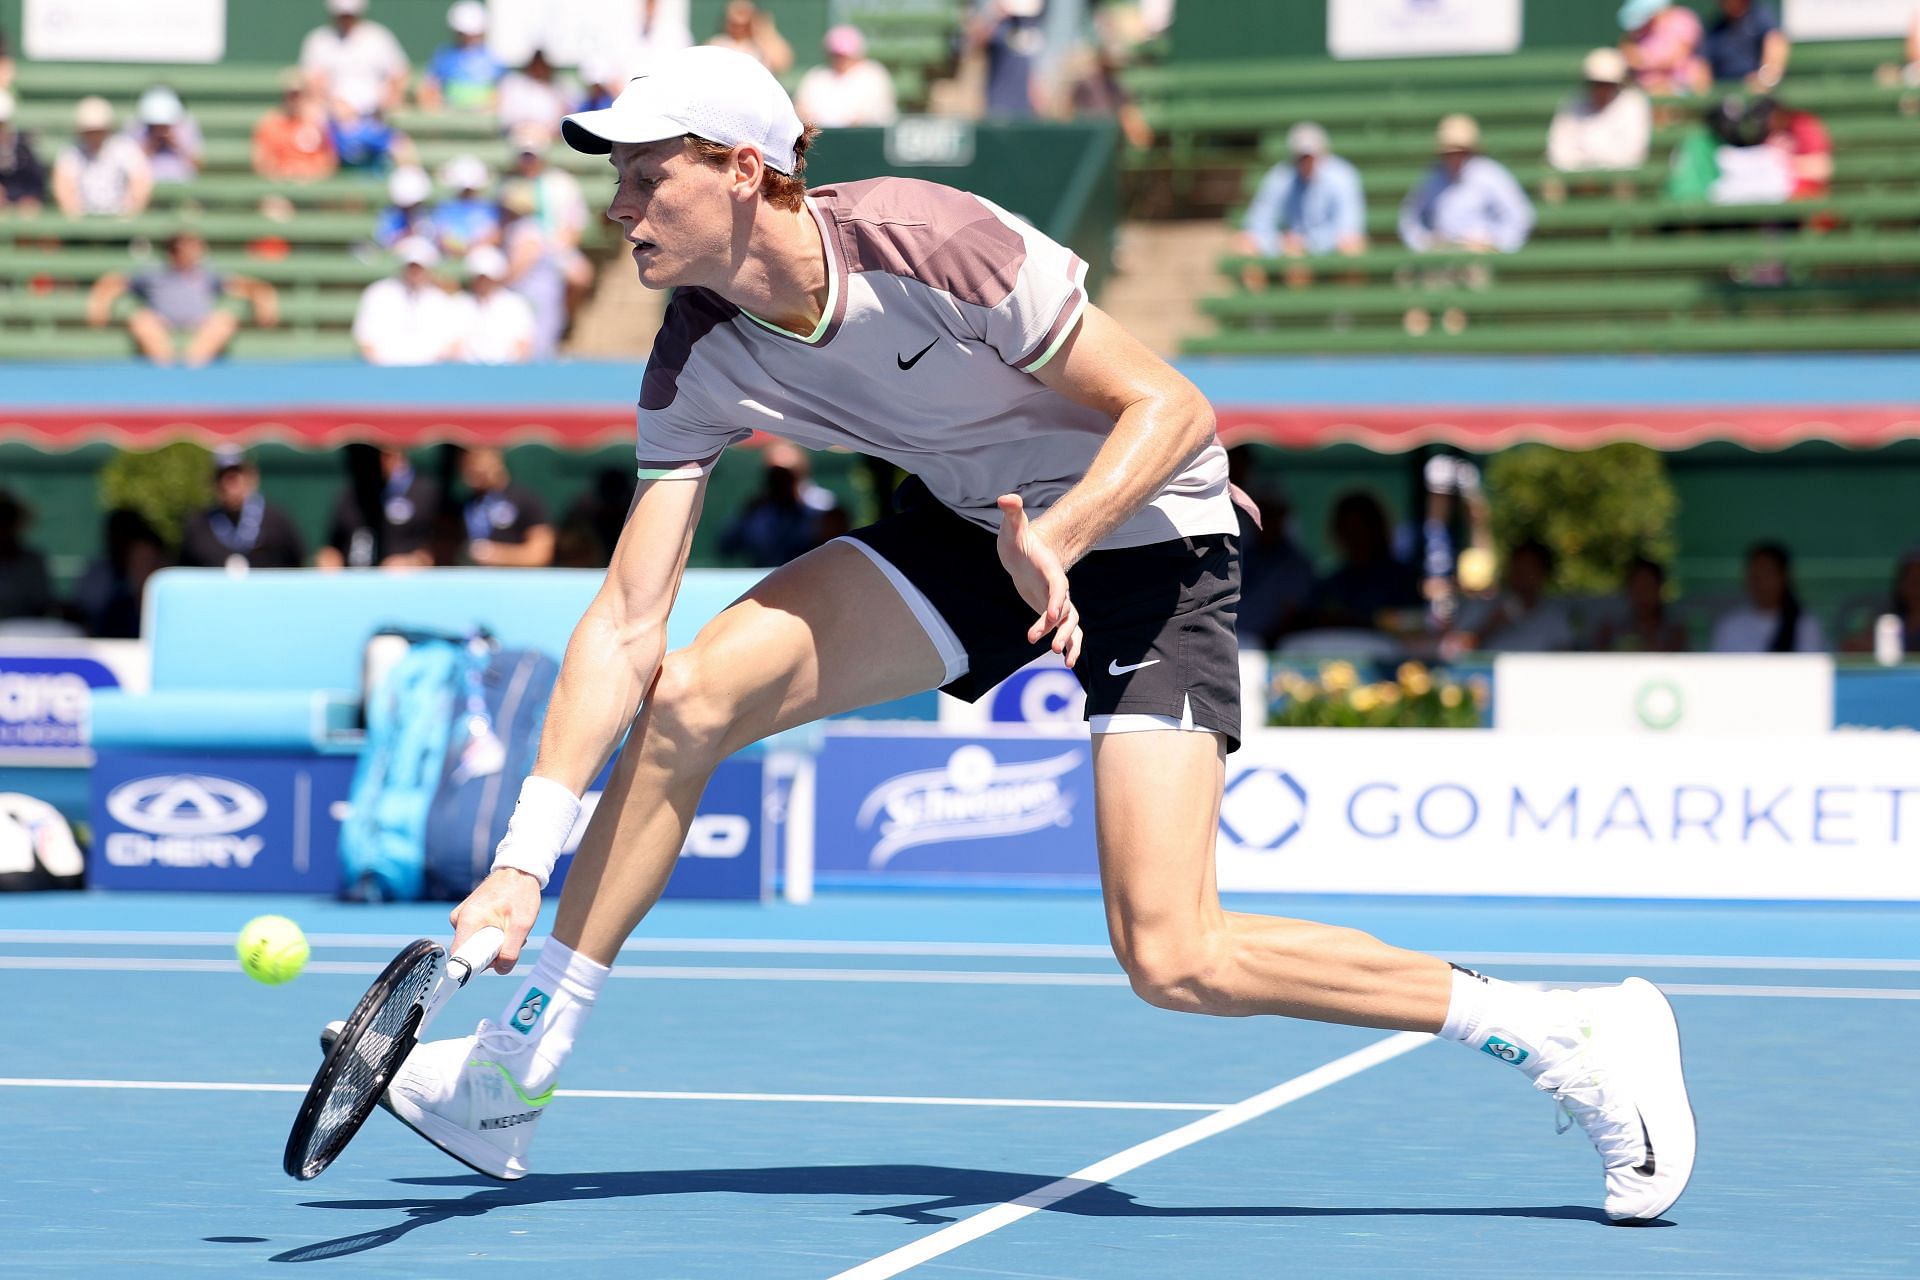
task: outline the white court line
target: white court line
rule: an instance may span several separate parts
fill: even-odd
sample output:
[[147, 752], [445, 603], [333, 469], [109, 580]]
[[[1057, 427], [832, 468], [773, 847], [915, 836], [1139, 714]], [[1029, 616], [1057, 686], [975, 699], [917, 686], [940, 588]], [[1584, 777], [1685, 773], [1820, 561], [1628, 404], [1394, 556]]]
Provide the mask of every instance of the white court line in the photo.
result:
[[[1228, 1109], [1229, 1104], [1111, 1100], [988, 1098], [937, 1096], [804, 1094], [686, 1091], [592, 1090], [560, 1089], [556, 1096], [608, 1100], [714, 1101], [730, 1102], [879, 1105], [1217, 1113]], [[66, 1089], [290, 1093], [305, 1093], [310, 1086], [303, 1084], [0, 1077], [0, 1087]]]
[[[883, 984], [1098, 987], [1121, 987], [1129, 983], [1121, 973], [966, 970], [902, 970], [846, 968], [799, 968], [621, 965], [612, 968], [611, 977], [634, 980], [687, 980], [868, 983]], [[0, 970], [95, 972], [238, 972], [237, 960], [170, 957], [0, 956]], [[1659, 984], [1671, 996], [1758, 996], [1806, 998], [1920, 1000], [1920, 989], [1778, 985]], [[385, 969], [382, 963], [354, 961], [310, 961], [304, 972], [345, 975], [374, 975]], [[1534, 986], [1591, 985], [1531, 981]]]
[[1399, 1032], [1212, 1114], [1126, 1149], [1067, 1176], [932, 1233], [902, 1247], [837, 1274], [831, 1280], [885, 1280], [1084, 1191], [1132, 1171], [1162, 1157], [1257, 1118], [1425, 1044], [1434, 1038], [1424, 1033]]
[[[977, 957], [1111, 960], [1112, 952], [1106, 944], [1076, 944], [775, 939], [711, 939], [635, 937], [623, 944], [622, 952], [680, 954], [739, 954], [915, 957]], [[1567, 967], [1872, 972], [1920, 972], [1920, 958], [1860, 958], [1514, 952], [1442, 952], [1436, 954], [1467, 965], [1554, 965]], [[204, 947], [232, 945], [234, 933], [220, 932], [102, 931], [24, 929], [0, 929], [0, 943], [66, 945]], [[307, 936], [313, 949], [397, 949], [416, 939], [417, 934], [314, 933]], [[536, 949], [544, 939], [534, 938], [529, 945]]]
[[[1124, 987], [1129, 981], [1123, 973], [994, 971], [990, 970], [917, 970], [838, 968], [679, 966], [667, 965], [619, 965], [610, 970], [613, 978], [640, 980], [699, 980], [876, 983], [887, 984]], [[0, 969], [66, 972], [239, 972], [238, 960], [168, 957], [0, 956]], [[302, 972], [323, 974], [376, 975], [386, 968], [385, 962], [310, 961]]]

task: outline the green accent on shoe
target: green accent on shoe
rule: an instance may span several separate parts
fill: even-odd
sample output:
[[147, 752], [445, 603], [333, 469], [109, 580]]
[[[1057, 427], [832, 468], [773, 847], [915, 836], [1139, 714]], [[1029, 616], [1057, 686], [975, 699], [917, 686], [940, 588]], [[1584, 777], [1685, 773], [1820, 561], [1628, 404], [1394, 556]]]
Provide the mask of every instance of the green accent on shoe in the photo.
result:
[[541, 1108], [554, 1098], [556, 1086], [552, 1085], [540, 1095], [533, 1097], [526, 1094], [519, 1083], [502, 1064], [496, 1062], [473, 1059], [471, 1065], [496, 1068], [523, 1103], [530, 1107]]

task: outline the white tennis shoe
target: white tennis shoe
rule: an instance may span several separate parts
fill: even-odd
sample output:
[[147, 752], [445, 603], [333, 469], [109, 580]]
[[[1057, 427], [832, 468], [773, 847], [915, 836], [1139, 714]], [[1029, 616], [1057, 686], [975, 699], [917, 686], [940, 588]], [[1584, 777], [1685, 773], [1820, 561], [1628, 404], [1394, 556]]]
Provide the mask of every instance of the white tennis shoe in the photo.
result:
[[[524, 1092], [509, 1065], [522, 1037], [483, 1019], [472, 1036], [422, 1043], [412, 1051], [381, 1098], [380, 1105], [443, 1151], [485, 1176], [512, 1182], [528, 1173], [526, 1156], [537, 1122], [554, 1095], [553, 1087], [534, 1097]], [[334, 1021], [321, 1032], [321, 1049], [328, 1050], [343, 1024]]]
[[[1696, 1153], [1695, 1119], [1686, 1092], [1676, 1020], [1665, 994], [1644, 979], [1630, 978], [1617, 986], [1554, 994], [1565, 1014], [1542, 1044], [1532, 1047], [1539, 1061], [1522, 1065], [1539, 1089], [1556, 1099], [1567, 1119], [1560, 1130], [1579, 1124], [1595, 1147], [1605, 1167], [1605, 1213], [1615, 1222], [1633, 1226], [1656, 1219], [1676, 1202], [1690, 1180]], [[1526, 1046], [1512, 1045], [1524, 1060]]]

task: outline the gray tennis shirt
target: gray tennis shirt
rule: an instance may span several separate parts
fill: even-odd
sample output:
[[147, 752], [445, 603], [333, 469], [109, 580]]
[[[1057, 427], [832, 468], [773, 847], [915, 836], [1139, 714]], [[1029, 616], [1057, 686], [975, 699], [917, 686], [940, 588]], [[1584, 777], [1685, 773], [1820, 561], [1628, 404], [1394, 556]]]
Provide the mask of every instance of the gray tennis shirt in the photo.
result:
[[[694, 478], [709, 470], [723, 448], [762, 430], [810, 448], [841, 446], [885, 458], [920, 478], [939, 501], [982, 527], [998, 529], [998, 496], [1018, 492], [1030, 512], [1041, 512], [1082, 477], [1113, 426], [1106, 414], [1065, 399], [1031, 375], [1057, 354], [1086, 307], [1085, 266], [1073, 253], [986, 199], [916, 179], [883, 178], [820, 188], [806, 198], [826, 245], [830, 284], [826, 311], [815, 332], [803, 337], [771, 325], [702, 288], [676, 290], [645, 372], [637, 416], [639, 477], [645, 479]], [[1236, 530], [1223, 451], [1216, 441], [1199, 454], [1144, 508], [1098, 545], [1113, 548]]]

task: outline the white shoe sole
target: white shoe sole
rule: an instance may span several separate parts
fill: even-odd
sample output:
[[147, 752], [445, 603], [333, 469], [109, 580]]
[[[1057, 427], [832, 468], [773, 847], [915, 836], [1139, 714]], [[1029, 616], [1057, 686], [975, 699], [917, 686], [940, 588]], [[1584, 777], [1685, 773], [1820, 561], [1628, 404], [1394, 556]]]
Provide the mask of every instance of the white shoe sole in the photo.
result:
[[1661, 1216], [1673, 1206], [1687, 1187], [1694, 1168], [1697, 1146], [1696, 1120], [1686, 1089], [1678, 1024], [1669, 1001], [1659, 988], [1644, 979], [1630, 978], [1622, 983], [1614, 1005], [1632, 1044], [1632, 1051], [1621, 1055], [1617, 1066], [1624, 1074], [1650, 1140], [1655, 1170], [1652, 1178], [1659, 1191], [1658, 1198], [1637, 1207], [1635, 1214], [1612, 1219], [1619, 1225], [1641, 1225]]
[[[526, 1176], [527, 1168], [502, 1168], [497, 1150], [475, 1140], [470, 1132], [418, 1107], [387, 1089], [377, 1104], [445, 1153], [482, 1175], [502, 1181], [516, 1181]], [[335, 1021], [325, 1025], [320, 1036], [320, 1046], [323, 1054], [330, 1051], [345, 1023]]]
[[399, 1120], [442, 1151], [478, 1173], [497, 1180], [511, 1182], [525, 1177], [528, 1171], [525, 1166], [502, 1165], [498, 1149], [476, 1138], [471, 1131], [417, 1106], [403, 1095], [389, 1088], [382, 1100], [382, 1105]]

